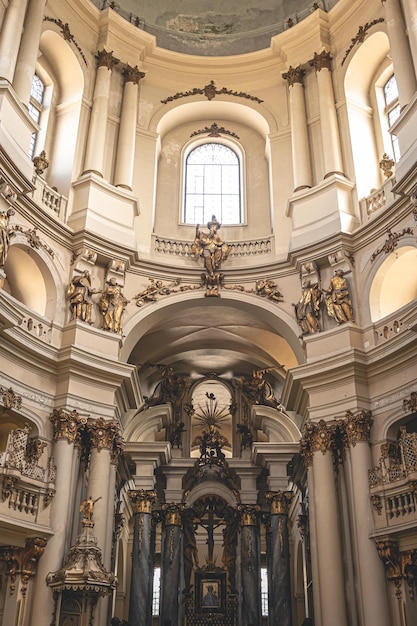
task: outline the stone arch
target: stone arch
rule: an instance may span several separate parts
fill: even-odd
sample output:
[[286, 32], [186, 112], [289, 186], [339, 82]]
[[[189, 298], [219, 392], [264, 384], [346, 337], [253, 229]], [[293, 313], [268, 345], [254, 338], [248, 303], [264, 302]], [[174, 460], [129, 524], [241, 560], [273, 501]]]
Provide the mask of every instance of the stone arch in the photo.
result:
[[235, 494], [225, 484], [212, 480], [209, 480], [200, 482], [192, 488], [185, 498], [184, 503], [187, 507], [192, 507], [198, 500], [204, 496], [211, 495], [221, 498], [226, 502], [228, 506], [236, 507], [239, 502]]
[[[192, 291], [178, 293], [154, 303], [150, 306], [139, 308], [124, 324], [124, 329], [125, 338], [120, 356], [122, 360], [128, 361], [137, 342], [154, 327], [158, 326], [182, 310], [186, 310], [193, 304], [204, 308], [228, 306], [247, 313], [251, 313], [258, 319], [266, 324], [285, 341], [289, 350], [288, 355], [291, 359], [291, 363], [285, 363], [287, 367], [295, 366], [305, 361], [305, 355], [298, 338], [299, 334], [299, 328], [295, 319], [279, 305], [253, 295], [247, 295], [240, 292], [234, 292], [222, 293], [221, 298], [205, 299], [201, 292]], [[261, 354], [254, 356], [254, 361], [262, 367]]]
[[379, 261], [369, 278], [370, 284], [368, 288], [370, 319], [374, 323], [405, 306], [417, 298], [417, 276], [409, 268], [417, 266], [417, 248], [411, 240], [405, 240], [394, 251]]

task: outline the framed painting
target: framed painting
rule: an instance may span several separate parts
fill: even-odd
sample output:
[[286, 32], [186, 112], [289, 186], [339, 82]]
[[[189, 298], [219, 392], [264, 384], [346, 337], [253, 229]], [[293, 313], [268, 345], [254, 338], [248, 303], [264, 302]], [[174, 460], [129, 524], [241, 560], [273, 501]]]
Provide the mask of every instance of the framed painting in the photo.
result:
[[225, 613], [226, 599], [226, 576], [225, 572], [220, 573], [204, 572], [196, 572], [196, 608], [199, 613]]

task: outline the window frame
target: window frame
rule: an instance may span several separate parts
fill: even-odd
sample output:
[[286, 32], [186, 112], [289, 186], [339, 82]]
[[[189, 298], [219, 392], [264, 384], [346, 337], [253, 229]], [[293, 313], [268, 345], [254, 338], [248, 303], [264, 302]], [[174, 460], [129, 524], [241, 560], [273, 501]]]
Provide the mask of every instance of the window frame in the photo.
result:
[[181, 157], [181, 183], [179, 209], [180, 207], [179, 224], [195, 228], [197, 222], [186, 221], [186, 187], [187, 165], [187, 160], [191, 152], [202, 145], [209, 144], [217, 144], [222, 145], [233, 151], [236, 155], [238, 160], [239, 173], [240, 203], [240, 222], [223, 223], [220, 212], [213, 211], [223, 228], [241, 226], [246, 225], [246, 208], [245, 204], [246, 192], [245, 159], [244, 151], [239, 143], [227, 137], [211, 138], [213, 137], [205, 136], [198, 139], [194, 139], [186, 144], [183, 149]]

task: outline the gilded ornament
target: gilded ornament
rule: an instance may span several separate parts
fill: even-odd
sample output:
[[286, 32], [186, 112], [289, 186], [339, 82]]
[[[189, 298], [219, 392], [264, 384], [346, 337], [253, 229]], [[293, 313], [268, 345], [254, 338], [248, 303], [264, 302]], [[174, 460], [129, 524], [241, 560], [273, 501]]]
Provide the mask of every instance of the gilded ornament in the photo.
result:
[[2, 397], [3, 405], [6, 409], [20, 409], [22, 404], [22, 397], [15, 394], [12, 388], [6, 389], [0, 386], [0, 396]]
[[139, 489], [141, 490], [129, 491], [129, 496], [133, 506], [134, 513], [152, 513], [152, 507], [155, 502], [157, 495], [156, 491], [152, 490], [147, 490]]
[[300, 66], [295, 67], [291, 66], [288, 69], [288, 71], [282, 74], [282, 78], [288, 82], [288, 86], [291, 87], [296, 83], [301, 84], [303, 83], [303, 78], [305, 74], [305, 70]]
[[393, 174], [393, 170], [395, 163], [395, 161], [389, 157], [388, 153], [384, 153], [380, 162], [379, 161], [379, 165], [385, 176], [387, 178], [391, 177]]
[[47, 168], [49, 167], [49, 162], [47, 158], [46, 159], [46, 154], [45, 150], [42, 150], [39, 155], [38, 155], [33, 158], [33, 162], [35, 169], [35, 171], [38, 176], [42, 176]]
[[125, 83], [131, 82], [136, 85], [138, 85], [140, 80], [145, 77], [145, 73], [140, 71], [137, 66], [133, 67], [132, 67], [128, 65], [123, 69], [122, 74], [123, 74]]
[[257, 527], [259, 520], [260, 506], [256, 505], [239, 505], [237, 508], [240, 514], [240, 522], [241, 526], [253, 526]]
[[10, 208], [6, 211], [0, 212], [0, 268], [4, 268], [11, 240], [15, 235], [16, 228], [9, 225], [10, 219], [15, 213], [13, 209]]
[[172, 504], [163, 504], [162, 509], [164, 516], [165, 526], [181, 526], [182, 524], [181, 514], [185, 507], [184, 505], [180, 504], [170, 503]]
[[74, 410], [69, 413], [62, 409], [54, 409], [53, 413], [49, 418], [52, 424], [54, 442], [61, 438], [67, 439], [68, 443], [73, 443], [79, 446], [81, 442], [81, 432], [87, 421], [85, 418], [81, 418], [76, 410]]
[[346, 279], [344, 277], [344, 271], [340, 268], [335, 270], [333, 278], [330, 281], [329, 288], [325, 292], [325, 299], [328, 316], [334, 318], [338, 325], [354, 320], [352, 304], [350, 297], [348, 284]]
[[323, 69], [331, 70], [331, 62], [332, 58], [330, 53], [324, 50], [320, 53], [314, 53], [314, 58], [309, 61], [309, 65], [314, 68], [317, 73]]
[[370, 437], [371, 428], [373, 421], [371, 411], [361, 411], [354, 415], [351, 411], [347, 411], [346, 415], [345, 430], [348, 444], [354, 447], [359, 442], [370, 442]]
[[266, 493], [266, 498], [269, 503], [271, 510], [271, 515], [288, 515], [291, 503], [293, 496], [292, 492], [288, 491], [279, 491], [273, 492], [271, 491]]
[[103, 317], [103, 329], [120, 334], [122, 333], [122, 322], [124, 312], [129, 302], [124, 296], [121, 286], [117, 284], [116, 279], [112, 277], [107, 282], [107, 286], [102, 293], [102, 297], [100, 303], [100, 307]]
[[417, 411], [417, 392], [412, 391], [409, 397], [409, 398], [404, 399], [403, 402], [403, 410], [406, 412], [412, 413], [416, 411]]
[[303, 280], [302, 289], [302, 293], [298, 303], [293, 304], [296, 319], [302, 330], [302, 336], [320, 331], [320, 308], [323, 296], [320, 288], [318, 282], [312, 283], [309, 279]]
[[169, 102], [182, 98], [197, 95], [203, 95], [210, 101], [214, 99], [216, 95], [230, 95], [247, 99], [259, 103], [264, 101], [241, 91], [239, 92], [228, 89], [224, 87], [217, 89], [213, 80], [209, 81], [211, 82], [202, 88], [194, 88], [191, 90], [184, 92], [179, 92], [161, 101], [162, 104], [166, 104]]

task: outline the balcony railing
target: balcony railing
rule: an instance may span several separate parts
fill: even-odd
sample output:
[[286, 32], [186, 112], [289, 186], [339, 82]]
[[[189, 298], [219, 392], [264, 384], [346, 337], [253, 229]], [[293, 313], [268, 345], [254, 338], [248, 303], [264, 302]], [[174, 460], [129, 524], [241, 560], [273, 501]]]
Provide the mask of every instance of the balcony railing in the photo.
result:
[[379, 465], [369, 470], [369, 480], [371, 499], [375, 511], [374, 518], [377, 530], [390, 528], [417, 522], [417, 433], [408, 433], [403, 426], [400, 430], [400, 439], [396, 442], [387, 442], [381, 445], [381, 456]]

